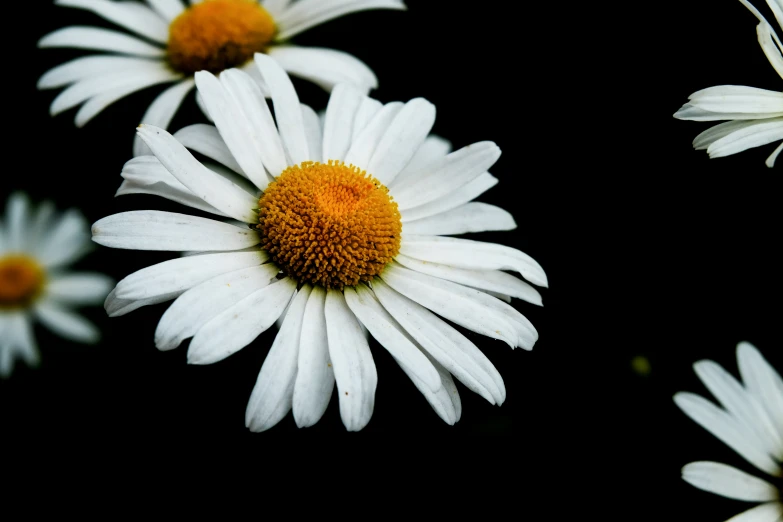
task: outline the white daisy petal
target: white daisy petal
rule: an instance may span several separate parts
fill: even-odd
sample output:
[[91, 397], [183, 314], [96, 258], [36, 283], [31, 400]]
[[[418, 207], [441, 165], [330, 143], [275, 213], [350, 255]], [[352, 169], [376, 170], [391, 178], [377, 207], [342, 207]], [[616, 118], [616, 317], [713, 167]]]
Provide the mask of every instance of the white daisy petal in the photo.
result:
[[89, 224], [81, 213], [74, 209], [69, 209], [60, 215], [53, 226], [49, 228], [35, 249], [36, 257], [46, 268], [51, 269], [74, 262], [88, 252], [93, 246], [90, 241]]
[[142, 124], [137, 128], [137, 133], [151, 149], [166, 169], [193, 193], [209, 204], [235, 219], [249, 223], [256, 223], [258, 218], [253, 210], [257, 205], [257, 199], [235, 184], [211, 171], [193, 157], [181, 143], [165, 130], [150, 125]]
[[291, 75], [305, 79], [321, 87], [325, 90], [330, 91], [339, 83], [349, 83], [365, 94], [378, 86], [377, 78], [371, 69], [363, 62], [350, 54], [327, 48], [311, 47], [285, 46], [272, 46], [268, 51], [268, 55], [272, 58], [287, 72]]
[[241, 108], [247, 124], [253, 132], [251, 143], [259, 152], [266, 168], [273, 176], [279, 175], [288, 165], [283, 140], [277, 128], [263, 93], [256, 83], [247, 74], [235, 69], [223, 71], [220, 76], [220, 82]]
[[[417, 149], [421, 146], [434, 124], [436, 112], [434, 105], [422, 98], [416, 98], [406, 103], [396, 116], [377, 145], [367, 168], [382, 184], [389, 184], [410, 161]], [[460, 183], [459, 179], [455, 179], [455, 183]]]
[[[344, 160], [346, 164], [352, 164], [358, 166], [364, 170], [369, 168], [370, 161], [381, 140], [382, 140], [393, 121], [404, 106], [402, 102], [393, 102], [385, 105], [378, 111], [372, 119], [357, 136], [353, 139], [349, 149]], [[373, 171], [368, 172], [374, 176], [376, 175]]]
[[531, 350], [538, 337], [536, 330], [525, 317], [512, 307], [485, 293], [464, 286], [407, 269], [397, 264], [391, 264], [385, 268], [380, 278], [396, 291], [445, 318], [473, 331], [492, 338], [502, 340], [513, 348], [519, 346]]
[[11, 325], [10, 317], [7, 315], [0, 315], [0, 379], [9, 377], [13, 371], [14, 363], [14, 353], [12, 348], [9, 343], [9, 338], [7, 330]]
[[349, 13], [365, 10], [376, 9], [385, 9], [406, 10], [405, 4], [400, 0], [299, 0], [275, 19], [280, 30], [277, 40], [286, 40], [312, 27]]
[[29, 218], [28, 214], [29, 202], [26, 195], [20, 192], [15, 192], [8, 199], [6, 210], [6, 248], [12, 252], [21, 252], [26, 250], [26, 225]]
[[[254, 133], [261, 127], [257, 124], [253, 128], [247, 120], [244, 111], [238, 104], [235, 99], [214, 75], [205, 71], [200, 71], [195, 74], [197, 88], [208, 111], [214, 120], [220, 135], [245, 174], [260, 190], [264, 190], [268, 184], [269, 179], [264, 168], [263, 153], [258, 147], [260, 136], [254, 137]], [[266, 167], [273, 168], [272, 164]], [[267, 162], [271, 160], [267, 157]]]
[[438, 136], [430, 135], [425, 140], [408, 163], [398, 175], [392, 180], [388, 186], [392, 190], [404, 186], [417, 180], [420, 172], [431, 170], [434, 165], [444, 159], [452, 151], [452, 146], [450, 142]]
[[131, 300], [139, 300], [149, 298], [159, 294], [181, 292], [193, 287], [216, 276], [244, 268], [261, 265], [268, 260], [268, 255], [264, 250], [254, 252], [242, 252], [218, 253], [199, 256], [183, 257], [162, 262], [142, 269], [126, 277], [117, 284], [116, 291], [117, 298]]
[[114, 281], [106, 275], [98, 273], [77, 273], [73, 274], [51, 276], [46, 285], [46, 296], [52, 300], [70, 305], [97, 305], [102, 304], [114, 285]]
[[342, 161], [350, 148], [355, 117], [364, 97], [361, 92], [348, 84], [339, 84], [333, 90], [327, 106], [323, 135], [322, 159], [324, 163], [330, 160]]
[[262, 53], [256, 53], [254, 59], [270, 91], [275, 111], [275, 117], [279, 133], [289, 157], [295, 165], [313, 159], [309, 152], [304, 127], [302, 111], [297, 93], [288, 75], [272, 57]]
[[177, 17], [185, 11], [186, 7], [181, 0], [147, 0], [153, 10], [154, 10], [168, 23], [170, 23]]
[[358, 321], [347, 305], [342, 292], [335, 290], [328, 290], [324, 310], [327, 327], [328, 347], [338, 391], [341, 418], [348, 431], [359, 431], [368, 423], [373, 413], [377, 383], [377, 373], [369, 346]]
[[783, 111], [777, 112], [745, 113], [734, 113], [722, 111], [718, 112], [707, 111], [691, 103], [685, 103], [673, 116], [681, 120], [701, 121], [732, 120], [767, 119], [783, 116]]
[[[365, 96], [362, 100], [355, 115], [351, 140], [351, 145], [357, 139], [360, 134], [384, 106], [381, 102], [372, 98]], [[403, 102], [391, 102], [397, 104], [401, 107]]]
[[737, 358], [740, 372], [746, 387], [750, 393], [754, 395], [758, 402], [764, 405], [770, 417], [775, 423], [779, 436], [783, 437], [783, 425], [781, 421], [783, 417], [783, 389], [781, 389], [781, 377], [752, 344], [745, 342], [740, 342], [737, 347]]
[[57, 209], [51, 201], [44, 201], [39, 204], [35, 215], [27, 226], [26, 236], [27, 248], [29, 252], [37, 252], [37, 248], [48, 231], [53, 225], [53, 220]]
[[211, 364], [222, 360], [248, 345], [259, 335], [273, 325], [288, 303], [296, 289], [296, 282], [289, 278], [284, 278], [254, 292], [213, 318], [197, 331], [189, 347], [187, 356], [189, 364]]
[[726, 122], [712, 126], [695, 137], [693, 143], [694, 149], [699, 150], [705, 150], [714, 142], [738, 130], [758, 124], [758, 120], [737, 120]]
[[51, 69], [42, 75], [37, 84], [38, 89], [48, 89], [62, 87], [72, 83], [90, 78], [131, 70], [137, 70], [141, 71], [159, 69], [161, 63], [157, 60], [124, 56], [102, 55], [79, 57]]
[[304, 313], [299, 349], [298, 367], [293, 394], [293, 413], [296, 424], [299, 428], [312, 426], [320, 420], [327, 408], [335, 385], [335, 378], [330, 361], [325, 310], [326, 291], [323, 287], [317, 286], [312, 289]]
[[768, 168], [770, 168], [774, 167], [775, 162], [778, 156], [783, 150], [783, 143], [781, 143], [775, 150], [767, 159], [765, 163]]
[[458, 391], [450, 373], [434, 359], [425, 353], [425, 355], [431, 362], [435, 368], [441, 380], [441, 386], [437, 392], [433, 392], [414, 375], [410, 373], [403, 367], [402, 368], [427, 400], [441, 419], [449, 425], [453, 425], [460, 419], [462, 410], [461, 401]]
[[477, 347], [455, 329], [443, 321], [425, 308], [393, 290], [381, 280], [376, 278], [373, 282], [373, 290], [383, 306], [421, 346], [426, 351], [471, 390], [483, 397], [493, 404], [502, 404], [506, 395], [503, 379], [492, 364]]
[[498, 179], [486, 172], [465, 185], [441, 198], [426, 204], [402, 211], [401, 215], [403, 223], [411, 222], [439, 214], [458, 207], [471, 201], [498, 183]]
[[82, 127], [101, 112], [107, 107], [117, 101], [133, 93], [159, 83], [167, 83], [178, 78], [176, 77], [172, 78], [169, 74], [157, 74], [148, 77], [141, 77], [134, 81], [125, 85], [101, 93], [87, 100], [78, 111], [75, 117], [75, 126]]
[[155, 333], [155, 344], [159, 350], [170, 350], [176, 348], [186, 339], [195, 335], [199, 328], [252, 293], [269, 285], [277, 276], [279, 268], [271, 264], [257, 265], [221, 274], [196, 285], [180, 295], [162, 316]]
[[322, 148], [323, 136], [319, 117], [315, 111], [305, 104], [301, 104], [302, 115], [305, 135], [307, 140], [309, 150], [312, 158], [322, 158]]
[[151, 45], [138, 38], [119, 32], [95, 27], [69, 26], [50, 33], [39, 40], [38, 47], [43, 48], [63, 47], [85, 49], [148, 57], [161, 58], [165, 57], [166, 51], [161, 48]]
[[749, 113], [753, 114], [776, 113], [783, 111], [783, 93], [746, 86], [725, 85], [706, 88], [689, 95], [690, 104], [708, 112], [733, 113]]
[[469, 270], [432, 262], [425, 262], [408, 257], [399, 253], [395, 261], [412, 270], [444, 279], [484, 291], [498, 293], [508, 296], [512, 296], [537, 305], [542, 306], [541, 295], [534, 287], [508, 273], [496, 270]]
[[183, 128], [174, 133], [174, 137], [187, 148], [197, 152], [239, 173], [244, 175], [243, 171], [221, 137], [220, 134], [215, 126], [206, 124], [194, 124]]
[[[195, 87], [195, 82], [191, 77], [180, 82], [169, 88], [159, 95], [156, 98], [147, 110], [140, 123], [142, 123], [159, 127], [166, 130], [185, 97]], [[146, 146], [137, 134], [134, 138], [134, 147], [133, 152], [134, 156], [139, 156], [151, 154], [150, 148]]]
[[35, 306], [34, 311], [37, 318], [48, 328], [60, 336], [71, 341], [86, 343], [96, 343], [100, 338], [100, 332], [94, 325], [82, 317], [66, 309], [50, 300], [41, 300]]
[[449, 237], [404, 235], [401, 245], [400, 253], [419, 260], [444, 264], [460, 268], [479, 270], [513, 270], [532, 283], [538, 286], [547, 287], [548, 283], [546, 275], [540, 265], [528, 255], [518, 250], [503, 245]]
[[719, 139], [712, 143], [707, 149], [708, 154], [712, 157], [722, 157], [734, 154], [752, 148], [765, 145], [783, 139], [783, 118], [770, 121], [761, 121], [753, 125], [745, 127]]
[[343, 292], [347, 304], [358, 320], [367, 328], [370, 333], [395, 359], [408, 375], [412, 375], [433, 392], [437, 392], [441, 387], [441, 383], [438, 373], [430, 362], [424, 355], [397, 327], [395, 321], [374, 297], [371, 290], [363, 285], [353, 287], [346, 287]]
[[777, 72], [780, 77], [783, 78], [783, 56], [780, 49], [781, 44], [770, 24], [763, 20], [757, 27], [758, 41], [762, 48], [770, 63]]
[[288, 8], [291, 3], [291, 0], [262, 0], [261, 4], [269, 13], [273, 18], [277, 19]]
[[502, 231], [515, 229], [517, 225], [512, 215], [500, 207], [478, 202], [470, 202], [458, 207], [436, 215], [405, 223], [404, 230], [406, 234], [431, 235], [451, 235], [489, 231]]
[[751, 442], [756, 439], [748, 432], [747, 428], [739, 423], [730, 415], [705, 399], [695, 394], [680, 392], [674, 396], [675, 403], [692, 419], [743, 457], [758, 468], [772, 475], [780, 476], [782, 468], [762, 449], [756, 446]]
[[304, 286], [294, 297], [280, 329], [259, 373], [258, 378], [247, 405], [245, 420], [246, 425], [252, 432], [262, 432], [276, 425], [288, 412], [292, 407], [295, 381], [297, 376], [297, 365], [304, 313], [310, 292], [309, 286]]
[[133, 5], [103, 0], [55, 0], [56, 5], [79, 8], [91, 11], [105, 19], [133, 32], [157, 42], [164, 44], [168, 41], [169, 28], [165, 21], [149, 8], [140, 4]]
[[727, 522], [779, 522], [781, 517], [783, 517], [783, 504], [776, 502], [763, 504], [737, 515], [726, 521]]
[[177, 298], [179, 293], [162, 294], [143, 300], [127, 300], [116, 298], [116, 292], [113, 290], [107, 297], [104, 303], [104, 307], [109, 317], [118, 317], [129, 313], [144, 306], [157, 304]]
[[40, 360], [38, 349], [34, 338], [30, 316], [26, 313], [13, 312], [0, 315], [0, 332], [2, 336], [0, 340], [0, 377], [8, 377], [13, 369], [15, 356], [20, 356], [30, 366], [37, 366]]
[[706, 491], [729, 498], [745, 501], [762, 502], [776, 500], [780, 497], [777, 488], [765, 481], [730, 466], [714, 462], [694, 462], [685, 466], [682, 471], [683, 479], [693, 486]]
[[92, 227], [93, 241], [104, 246], [127, 249], [185, 251], [190, 250], [208, 251], [225, 250], [236, 250], [260, 244], [260, 237], [256, 232], [248, 228], [242, 228], [210, 219], [175, 213], [156, 211], [132, 211], [109, 216], [94, 223]]
[[463, 186], [487, 171], [500, 158], [500, 149], [492, 142], [480, 142], [465, 147], [448, 155], [436, 164], [425, 170], [410, 175], [414, 180], [408, 184], [390, 189], [401, 210], [412, 208], [435, 200]]

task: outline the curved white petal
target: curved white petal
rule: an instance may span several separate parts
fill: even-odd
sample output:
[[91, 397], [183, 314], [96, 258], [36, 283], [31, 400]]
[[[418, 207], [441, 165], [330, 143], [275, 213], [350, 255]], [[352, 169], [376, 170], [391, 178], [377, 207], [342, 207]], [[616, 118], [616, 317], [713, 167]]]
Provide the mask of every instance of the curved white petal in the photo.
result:
[[46, 89], [62, 87], [72, 83], [94, 77], [109, 75], [118, 72], [133, 70], [141, 71], [160, 68], [162, 63], [158, 60], [125, 56], [103, 55], [91, 55], [77, 58], [55, 67], [43, 74], [36, 85], [40, 89]]
[[[365, 96], [362, 100], [356, 113], [354, 119], [351, 141], [351, 145], [357, 139], [359, 135], [376, 115], [384, 106], [380, 101]], [[401, 107], [403, 102], [390, 102]]]
[[58, 30], [46, 35], [39, 40], [38, 47], [45, 48], [60, 47], [86, 49], [148, 57], [161, 58], [165, 57], [165, 50], [149, 44], [138, 38], [119, 32], [95, 27], [75, 26], [70, 26]]
[[403, 223], [411, 222], [439, 214], [458, 207], [471, 201], [498, 183], [498, 179], [486, 172], [465, 185], [441, 198], [426, 204], [402, 211], [401, 216]]
[[[149, 107], [141, 120], [141, 123], [155, 126], [166, 130], [185, 97], [195, 87], [195, 82], [192, 78], [188, 78], [170, 87], [158, 96]], [[134, 147], [133, 152], [134, 156], [138, 156], [151, 154], [151, 150], [143, 142], [138, 134], [134, 138]]]
[[81, 213], [74, 209], [70, 209], [58, 216], [56, 223], [45, 232], [35, 249], [38, 259], [46, 268], [50, 269], [69, 264], [86, 254], [93, 246], [90, 242], [89, 224]]
[[301, 104], [302, 115], [305, 135], [307, 140], [309, 150], [312, 158], [318, 159], [322, 157], [322, 149], [323, 135], [320, 120], [316, 112], [311, 108], [305, 104]]
[[141, 77], [128, 84], [106, 91], [94, 96], [85, 102], [76, 113], [75, 120], [76, 127], [82, 127], [106, 108], [117, 101], [133, 93], [161, 83], [166, 83], [177, 80], [178, 76], [173, 77], [168, 74], [160, 74], [148, 77]]
[[327, 106], [323, 134], [322, 160], [325, 164], [329, 160], [343, 161], [350, 147], [355, 117], [364, 97], [360, 91], [348, 84], [339, 84], [333, 90]]
[[760, 505], [733, 517], [725, 522], [779, 522], [781, 517], [783, 516], [783, 504], [776, 502], [769, 503]]
[[174, 133], [173, 136], [186, 147], [216, 161], [234, 171], [244, 175], [243, 171], [221, 137], [217, 129], [214, 125], [202, 124], [194, 124], [183, 128]]
[[715, 462], [693, 462], [685, 466], [682, 471], [682, 476], [685, 481], [697, 488], [725, 497], [743, 501], [762, 502], [776, 500], [780, 497], [777, 488], [765, 481], [730, 466]]
[[373, 413], [377, 383], [377, 373], [367, 340], [362, 331], [360, 324], [346, 303], [343, 294], [336, 290], [328, 290], [325, 303], [325, 313], [329, 351], [337, 386], [342, 422], [349, 431], [358, 431], [367, 425]]
[[770, 168], [774, 167], [775, 162], [778, 156], [783, 150], [783, 143], [781, 143], [766, 160], [765, 163], [768, 168]]
[[503, 231], [516, 229], [517, 225], [512, 215], [502, 208], [489, 204], [477, 202], [471, 202], [442, 213], [417, 220], [404, 223], [403, 229], [406, 234], [431, 235], [451, 235], [490, 231]]
[[179, 293], [162, 294], [143, 300], [127, 300], [116, 298], [116, 292], [113, 290], [107, 297], [104, 303], [104, 307], [109, 317], [118, 317], [129, 313], [144, 306], [157, 304], [177, 298]]
[[453, 425], [460, 419], [462, 407], [458, 391], [450, 373], [434, 359], [425, 352], [424, 354], [429, 360], [438, 373], [441, 380], [441, 386], [435, 393], [415, 375], [401, 365], [402, 368], [442, 420], [448, 424]]
[[277, 36], [277, 40], [286, 40], [312, 27], [349, 13], [365, 10], [376, 9], [385, 9], [406, 10], [405, 4], [400, 0], [300, 0], [294, 3], [279, 16], [276, 21], [280, 31]]
[[168, 23], [170, 23], [177, 17], [185, 11], [186, 7], [182, 0], [147, 0], [153, 10], [154, 10]]
[[452, 148], [451, 142], [435, 135], [430, 135], [425, 140], [405, 167], [392, 181], [388, 186], [392, 190], [396, 190], [404, 186], [417, 180], [420, 172], [431, 170], [434, 165], [441, 161], [451, 152]]
[[722, 113], [745, 113], [758, 114], [783, 112], [783, 93], [746, 86], [725, 85], [706, 88], [689, 95], [690, 104], [704, 111]]
[[100, 0], [56, 0], [56, 5], [79, 8], [91, 11], [109, 21], [129, 30], [164, 45], [168, 40], [169, 28], [165, 21], [152, 10], [141, 4], [132, 4]]
[[777, 112], [745, 113], [717, 112], [707, 111], [690, 103], [685, 103], [673, 116], [681, 120], [701, 121], [734, 120], [766, 119], [783, 116], [783, 111]]
[[[369, 169], [370, 160], [389, 127], [404, 106], [403, 102], [392, 102], [383, 106], [375, 115], [370, 122], [366, 124], [363, 130], [353, 137], [352, 142], [344, 160], [346, 164], [352, 164], [365, 170]], [[371, 171], [367, 172], [374, 176], [375, 174]]]
[[234, 305], [217, 315], [198, 330], [190, 344], [187, 356], [189, 364], [210, 364], [222, 360], [248, 345], [259, 335], [273, 325], [287, 305], [296, 289], [296, 282], [286, 277], [252, 293]]
[[270, 47], [267, 54], [274, 59], [283, 69], [291, 75], [303, 78], [321, 87], [327, 91], [331, 91], [338, 83], [349, 83], [365, 94], [378, 86], [377, 78], [371, 69], [363, 62], [350, 54], [332, 49], [315, 47], [302, 47], [287, 45]]
[[24, 313], [13, 312], [0, 315], [0, 377], [4, 378], [10, 376], [13, 369], [15, 356], [20, 356], [30, 366], [36, 366], [40, 360], [38, 349], [33, 333], [30, 315]]
[[68, 340], [85, 343], [96, 343], [100, 338], [100, 332], [94, 325], [81, 316], [70, 311], [50, 300], [45, 299], [38, 302], [34, 309], [36, 317], [48, 328], [58, 335]]
[[783, 118], [771, 121], [762, 121], [735, 131], [713, 142], [707, 149], [708, 154], [712, 157], [722, 157], [734, 154], [748, 149], [765, 145], [779, 140], [783, 140]]
[[47, 298], [69, 305], [95, 305], [102, 304], [114, 286], [114, 281], [109, 277], [100, 273], [72, 273], [63, 275], [52, 275], [47, 282], [45, 290]]
[[783, 438], [783, 383], [778, 373], [752, 344], [745, 342], [740, 342], [737, 347], [737, 358], [739, 367], [746, 389], [755, 397], [757, 401], [765, 407], [773, 423], [778, 430], [778, 434]]
[[693, 147], [697, 150], [705, 150], [714, 142], [738, 130], [758, 124], [759, 120], [737, 120], [733, 121], [729, 121], [712, 126], [695, 137], [693, 141]]
[[130, 211], [106, 217], [93, 224], [92, 229], [93, 241], [107, 247], [143, 250], [162, 250], [179, 251], [196, 250], [201, 251], [236, 250], [260, 244], [260, 237], [256, 232], [248, 228], [242, 228], [210, 219], [175, 213], [156, 211]]
[[14, 192], [8, 199], [6, 206], [6, 249], [12, 252], [22, 252], [26, 250], [27, 245], [26, 228], [29, 218], [29, 212], [30, 204], [26, 194], [19, 192]]

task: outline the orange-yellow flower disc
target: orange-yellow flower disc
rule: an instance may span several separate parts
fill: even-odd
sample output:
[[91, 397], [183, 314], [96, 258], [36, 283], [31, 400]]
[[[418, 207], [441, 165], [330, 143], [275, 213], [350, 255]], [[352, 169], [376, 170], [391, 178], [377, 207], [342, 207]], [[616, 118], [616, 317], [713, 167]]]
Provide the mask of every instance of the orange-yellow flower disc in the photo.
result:
[[312, 283], [328, 288], [338, 289], [371, 280], [397, 255], [400, 246], [402, 225], [397, 205], [388, 195], [388, 189], [374, 178], [358, 168], [330, 160], [327, 164], [308, 162], [287, 169], [267, 187], [259, 202], [259, 230], [263, 246], [281, 270], [301, 283]]
[[42, 267], [33, 259], [26, 256], [14, 254], [0, 257], [0, 309], [7, 309], [27, 306], [40, 294], [45, 278], [45, 273]]
[[244, 64], [257, 52], [262, 52], [271, 41], [276, 33], [276, 28], [273, 18], [256, 0], [205, 0], [188, 8], [171, 23], [169, 30], [168, 53], [168, 61], [175, 70], [188, 74], [204, 70], [216, 73], [226, 69]]

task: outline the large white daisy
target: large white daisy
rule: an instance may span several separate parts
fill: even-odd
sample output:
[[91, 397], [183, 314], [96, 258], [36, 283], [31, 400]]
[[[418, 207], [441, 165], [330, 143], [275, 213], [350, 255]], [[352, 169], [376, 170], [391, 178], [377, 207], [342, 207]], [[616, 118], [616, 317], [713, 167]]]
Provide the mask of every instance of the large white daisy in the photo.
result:
[[[257, 52], [264, 52], [275, 59], [290, 74], [304, 78], [328, 90], [338, 83], [347, 82], [366, 92], [377, 86], [377, 80], [371, 69], [352, 55], [328, 48], [302, 47], [285, 44], [290, 38], [316, 25], [352, 12], [373, 9], [406, 9], [402, 0], [189, 0], [155, 0], [120, 2], [109, 0], [55, 0], [57, 5], [86, 9], [139, 36], [96, 27], [69, 26], [44, 36], [39, 42], [39, 47], [67, 47], [103, 51], [111, 54], [82, 57], [53, 68], [42, 76], [38, 83], [39, 89], [66, 87], [51, 104], [50, 112], [53, 116], [81, 104], [74, 120], [77, 126], [82, 126], [112, 103], [132, 93], [157, 84], [175, 83], [154, 100], [141, 121], [166, 129], [185, 97], [194, 86], [193, 73], [203, 70], [217, 73], [229, 68], [243, 66], [253, 74], [252, 57]], [[134, 143], [134, 155], [150, 154], [138, 137]]]
[[13, 369], [15, 358], [19, 357], [32, 367], [38, 363], [39, 355], [32, 329], [33, 319], [37, 319], [54, 332], [67, 339], [80, 342], [93, 343], [99, 339], [99, 331], [89, 322], [72, 311], [73, 307], [101, 304], [115, 282], [100, 273], [67, 273], [66, 266], [84, 255], [91, 247], [88, 222], [75, 210], [57, 213], [52, 202], [44, 202], [37, 210], [30, 207], [26, 196], [20, 193], [11, 194], [7, 205], [5, 223], [0, 222], [0, 377], [8, 377]]
[[683, 467], [683, 479], [696, 487], [729, 498], [762, 504], [730, 519], [730, 522], [778, 522], [783, 519], [783, 505], [780, 501], [780, 481], [783, 474], [781, 467], [783, 460], [783, 380], [751, 343], [743, 342], [737, 345], [737, 358], [742, 384], [712, 360], [699, 361], [694, 366], [697, 375], [724, 407], [720, 408], [711, 402], [695, 394], [681, 392], [675, 395], [675, 402], [687, 415], [722, 441], [759, 469], [776, 479], [771, 483], [724, 464], [713, 462], [694, 462]]
[[[120, 281], [105, 303], [109, 314], [117, 317], [141, 306], [176, 299], [161, 318], [154, 338], [158, 349], [172, 349], [191, 336], [187, 361], [198, 365], [218, 362], [246, 346], [280, 318], [280, 330], [262, 368], [247, 408], [246, 424], [253, 432], [269, 429], [292, 409], [297, 426], [311, 426], [324, 414], [336, 380], [342, 419], [348, 430], [361, 430], [372, 416], [377, 375], [365, 333], [371, 334], [388, 350], [443, 420], [453, 425], [462, 411], [452, 375], [493, 404], [504, 402], [505, 388], [499, 373], [477, 347], [440, 317], [513, 346], [532, 349], [538, 334], [530, 322], [506, 301], [514, 297], [541, 305], [540, 295], [532, 286], [502, 270], [516, 271], [536, 286], [548, 284], [543, 269], [526, 254], [506, 246], [441, 235], [516, 228], [512, 216], [501, 208], [471, 201], [498, 182], [488, 171], [501, 154], [494, 142], [479, 142], [450, 153], [447, 141], [428, 135], [435, 119], [435, 106], [423, 99], [382, 104], [344, 83], [335, 87], [322, 123], [312, 109], [300, 103], [288, 76], [271, 57], [257, 53], [255, 61], [272, 94], [276, 124], [257, 84], [241, 70], [226, 70], [218, 78], [207, 72], [196, 73], [196, 85], [217, 127], [193, 124], [172, 136], [162, 129], [144, 124], [137, 131], [155, 155], [134, 158], [125, 165], [119, 194], [153, 193], [242, 224], [154, 210], [127, 212], [103, 218], [93, 225], [93, 240], [114, 248], [196, 252], [139, 271]], [[202, 165], [185, 147], [220, 163]]]
[[[727, 156], [755, 147], [766, 145], [783, 139], [783, 92], [773, 91], [751, 87], [730, 85], [705, 88], [690, 95], [689, 101], [673, 115], [682, 120], [708, 121], [731, 120], [712, 127], [698, 135], [692, 143], [696, 150], [706, 149], [711, 158]], [[779, 75], [783, 78], [783, 45], [772, 27], [758, 10], [745, 0], [740, 0], [760, 21], [757, 27], [758, 39], [764, 53]], [[783, 0], [766, 0], [779, 24], [783, 27]], [[782, 142], [766, 160], [766, 165], [771, 168], [783, 148]]]

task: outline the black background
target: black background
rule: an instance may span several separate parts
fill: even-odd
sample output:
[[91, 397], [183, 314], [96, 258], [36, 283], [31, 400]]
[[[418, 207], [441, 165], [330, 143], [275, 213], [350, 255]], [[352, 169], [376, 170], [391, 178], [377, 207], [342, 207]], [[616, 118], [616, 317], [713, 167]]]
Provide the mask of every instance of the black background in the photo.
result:
[[[533, 352], [513, 351], [501, 342], [468, 334], [498, 368], [507, 384], [507, 401], [498, 409], [462, 387], [463, 417], [453, 428], [443, 423], [379, 344], [371, 344], [379, 375], [375, 414], [359, 435], [344, 432], [335, 398], [317, 426], [298, 431], [291, 415], [262, 435], [244, 429], [245, 405], [275, 333], [273, 328], [226, 361], [203, 367], [186, 365], [186, 346], [165, 354], [154, 348], [153, 331], [167, 304], [146, 307], [112, 320], [99, 307], [84, 311], [105, 332], [102, 343], [93, 347], [64, 342], [40, 327], [35, 330], [43, 361], [37, 370], [18, 364], [11, 379], [0, 382], [1, 433], [40, 447], [87, 441], [87, 453], [102, 448], [197, 448], [206, 453], [237, 443], [260, 455], [281, 442], [317, 442], [328, 436], [416, 443], [424, 435], [430, 458], [453, 460], [455, 446], [466, 453], [487, 448], [487, 441], [452, 442], [462, 436], [503, 436], [505, 455], [483, 465], [509, 467], [529, 502], [582, 496], [599, 506], [573, 505], [581, 513], [600, 508], [603, 520], [723, 520], [749, 506], [698, 491], [680, 480], [680, 467], [693, 460], [718, 460], [752, 472], [752, 467], [681, 413], [670, 398], [679, 390], [707, 393], [691, 370], [692, 362], [709, 357], [736, 374], [734, 347], [739, 340], [752, 341], [779, 368], [783, 367], [779, 313], [782, 293], [778, 169], [766, 169], [764, 162], [774, 145], [715, 160], [691, 148], [691, 139], [711, 124], [675, 120], [671, 115], [698, 89], [725, 83], [777, 89], [781, 82], [756, 43], [755, 19], [739, 2], [727, 0], [639, 6], [628, 12], [598, 12], [593, 7], [499, 2], [463, 3], [408, 0], [409, 12], [364, 12], [331, 21], [295, 38], [296, 44], [329, 46], [353, 53], [374, 68], [381, 85], [372, 95], [384, 102], [424, 96], [439, 109], [434, 132], [451, 140], [456, 148], [481, 140], [494, 140], [504, 152], [492, 171], [501, 183], [479, 199], [511, 210], [519, 226], [515, 231], [469, 236], [517, 247], [539, 260], [550, 278], [542, 309], [517, 301], [513, 304], [536, 325], [541, 337]], [[51, 119], [47, 107], [59, 91], [36, 91], [36, 80], [48, 69], [84, 52], [35, 48], [39, 37], [66, 24], [103, 25], [97, 16], [43, 2], [16, 5], [20, 22], [4, 83], [6, 166], [0, 180], [0, 195], [23, 189], [36, 202], [52, 198], [60, 208], [78, 207], [91, 223], [113, 213], [141, 209], [182, 211], [182, 207], [148, 195], [114, 198], [123, 163], [130, 158], [134, 128], [159, 89], [154, 87], [117, 102], [82, 129], [73, 127], [74, 110]], [[103, 271], [118, 279], [173, 255], [99, 248], [73, 268]], [[328, 95], [308, 83], [296, 82], [302, 102], [324, 108]], [[170, 129], [204, 120], [190, 95]], [[630, 360], [638, 355], [649, 358], [652, 372], [645, 376], [633, 372]], [[775, 25], [767, 6], [757, 5]]]

